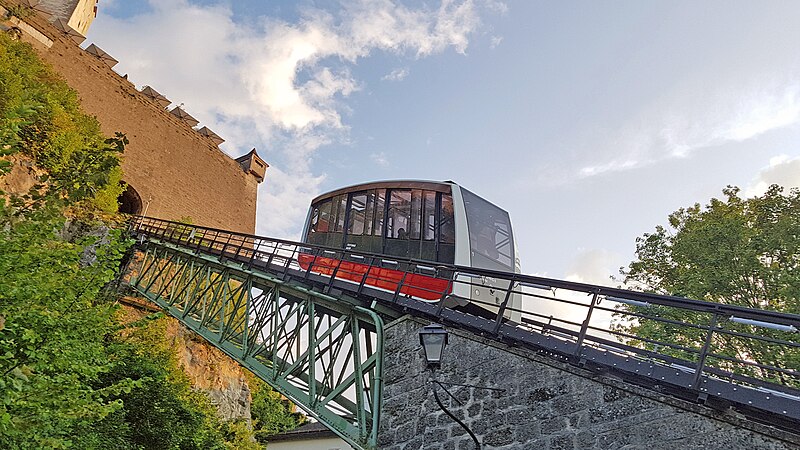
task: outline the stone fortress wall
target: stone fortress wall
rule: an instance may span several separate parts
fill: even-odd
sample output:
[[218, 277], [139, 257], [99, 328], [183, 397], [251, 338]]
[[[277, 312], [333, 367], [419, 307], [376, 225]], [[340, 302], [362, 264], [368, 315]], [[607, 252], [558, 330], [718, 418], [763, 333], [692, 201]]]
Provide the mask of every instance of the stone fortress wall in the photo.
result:
[[[436, 376], [439, 381], [503, 389], [502, 392], [455, 386], [448, 388], [461, 405], [439, 389], [439, 396], [443, 403], [479, 437], [484, 449], [585, 450], [647, 449], [652, 450], [693, 449], [761, 450], [800, 449], [800, 436], [748, 420], [732, 411], [721, 411], [628, 384], [620, 380], [595, 374], [521, 348], [513, 348], [461, 331], [448, 328], [449, 340]], [[418, 330], [427, 323], [407, 316], [385, 325], [384, 396], [378, 447], [384, 450], [470, 450], [474, 448], [473, 441], [461, 427], [441, 411], [430, 393], [425, 362], [419, 342]]]
[[[43, 59], [53, 67], [79, 95], [82, 106], [86, 112], [97, 117], [105, 134], [111, 136], [116, 132], [123, 132], [130, 142], [123, 157], [124, 181], [130, 185], [140, 203], [138, 212], [150, 216], [172, 220], [188, 218], [195, 224], [250, 233], [255, 232], [256, 196], [261, 177], [254, 174], [219, 149], [212, 139], [200, 134], [189, 125], [137, 90], [135, 86], [117, 73], [103, 60], [81, 49], [75, 40], [49, 23], [46, 15], [40, 13], [24, 18], [24, 22], [17, 25], [23, 30], [22, 39], [31, 43]], [[20, 2], [3, 0], [0, 5], [12, 6]]]

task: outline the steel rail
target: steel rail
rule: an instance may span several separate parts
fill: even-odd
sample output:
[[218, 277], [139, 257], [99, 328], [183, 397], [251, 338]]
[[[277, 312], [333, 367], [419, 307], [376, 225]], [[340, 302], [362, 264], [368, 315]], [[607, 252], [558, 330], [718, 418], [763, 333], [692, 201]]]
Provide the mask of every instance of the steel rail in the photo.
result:
[[[296, 280], [315, 286], [328, 295], [350, 297], [377, 311], [398, 310], [433, 319], [501, 341], [525, 345], [577, 365], [599, 371], [613, 372], [637, 384], [659, 388], [696, 401], [705, 401], [711, 396], [771, 423], [797, 425], [800, 421], [800, 375], [797, 367], [779, 367], [772, 361], [755, 361], [756, 354], [738, 358], [720, 354], [718, 335], [771, 346], [779, 343], [788, 351], [798, 351], [800, 344], [791, 331], [800, 328], [800, 315], [779, 312], [539, 277], [401, 258], [277, 239], [136, 216], [131, 223], [131, 230], [146, 239], [157, 239], [233, 262], [247, 268], [281, 276], [283, 280]], [[691, 329], [698, 336], [694, 343], [661, 342], [591, 325], [593, 311], [612, 312], [639, 321], [654, 320], [671, 326]], [[499, 290], [504, 299], [494, 317], [485, 313], [478, 316], [445, 306], [455, 285], [478, 286], [487, 278], [508, 281], [508, 288]], [[583, 321], [555, 318], [565, 326], [536, 322], [543, 332], [528, 329], [503, 317], [506, 311], [547, 318], [536, 311], [510, 307], [509, 303], [512, 294], [585, 309]], [[413, 285], [406, 276], [422, 273], [446, 283], [445, 291], [435, 293], [439, 301], [422, 301], [404, 292]], [[403, 274], [392, 291], [375, 287], [380, 278], [372, 275], [372, 268], [399, 269]], [[684, 322], [671, 316], [661, 317], [662, 308], [706, 316], [707, 323]], [[593, 296], [590, 303], [555, 297], [558, 290]], [[362, 264], [369, 269], [357, 277], [343, 263]], [[622, 302], [633, 306], [613, 309], [600, 305], [601, 301]], [[309, 257], [308, 267], [302, 268], [297, 259], [302, 254]], [[553, 297], [538, 294], [537, 290], [549, 289]], [[320, 264], [327, 259], [336, 261], [335, 266]], [[603, 335], [616, 336], [617, 342], [606, 339]], [[357, 280], [336, 278], [340, 274]], [[677, 347], [674, 352], [664, 351], [670, 347]], [[780, 392], [779, 397], [765, 392]], [[686, 360], [687, 352], [695, 356]], [[731, 323], [734, 317], [741, 323]]]
[[[787, 325], [800, 325], [800, 315], [692, 299], [682, 297], [636, 291], [610, 287], [528, 275], [516, 274], [494, 270], [446, 264], [436, 262], [435, 267], [440, 270], [447, 270], [468, 273], [474, 275], [506, 279], [514, 275], [516, 281], [542, 285], [557, 289], [563, 289], [591, 294], [596, 292], [600, 295], [613, 297], [617, 295], [633, 300], [638, 300], [656, 305], [679, 307], [681, 309], [703, 312], [714, 312], [724, 315], [728, 314], [743, 318], [764, 319]], [[349, 256], [371, 257], [386, 260], [386, 255], [360, 251], [346, 250], [339, 248], [298, 242], [278, 238], [274, 238], [182, 223], [168, 220], [137, 216], [131, 222], [132, 229], [157, 223], [164, 225], [163, 231], [173, 227], [182, 227], [216, 233], [217, 238], [220, 233], [237, 235], [242, 238], [285, 245], [295, 248], [311, 249], [339, 253]], [[430, 266], [433, 262], [416, 259], [391, 257], [408, 266]], [[194, 249], [199, 249], [200, 239], [195, 238], [198, 243]], [[210, 243], [219, 243], [214, 240], [209, 240]], [[151, 229], [158, 230], [159, 226]]]

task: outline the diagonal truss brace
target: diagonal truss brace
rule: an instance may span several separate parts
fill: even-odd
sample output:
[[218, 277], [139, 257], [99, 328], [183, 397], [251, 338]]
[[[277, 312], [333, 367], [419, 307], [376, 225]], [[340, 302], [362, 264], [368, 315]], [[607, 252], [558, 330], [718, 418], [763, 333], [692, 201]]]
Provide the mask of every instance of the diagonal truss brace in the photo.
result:
[[140, 294], [165, 309], [173, 316], [250, 370], [356, 448], [376, 449], [382, 396], [383, 322], [375, 312], [343, 300], [299, 286], [289, 284], [265, 273], [248, 270], [237, 264], [159, 241], [153, 240], [143, 243], [142, 258], [132, 260], [130, 286]]

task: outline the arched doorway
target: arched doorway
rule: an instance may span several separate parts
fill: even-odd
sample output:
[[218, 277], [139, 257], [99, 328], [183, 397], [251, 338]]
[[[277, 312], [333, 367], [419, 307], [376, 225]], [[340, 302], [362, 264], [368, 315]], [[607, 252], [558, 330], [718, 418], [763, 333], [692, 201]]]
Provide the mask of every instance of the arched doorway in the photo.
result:
[[143, 210], [143, 203], [141, 198], [137, 191], [129, 184], [128, 184], [125, 191], [120, 196], [118, 199], [119, 207], [119, 212], [122, 213], [136, 215], [141, 214]]

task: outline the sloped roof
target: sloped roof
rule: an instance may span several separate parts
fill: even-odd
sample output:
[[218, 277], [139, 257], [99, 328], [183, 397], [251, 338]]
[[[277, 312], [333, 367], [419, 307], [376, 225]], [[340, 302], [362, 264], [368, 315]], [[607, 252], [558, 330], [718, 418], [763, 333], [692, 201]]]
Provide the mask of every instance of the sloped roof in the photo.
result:
[[169, 112], [174, 115], [188, 124], [193, 127], [200, 122], [190, 115], [184, 110], [180, 106], [176, 106], [176, 107]]
[[80, 0], [26, 0], [23, 2], [27, 4], [34, 3], [37, 9], [59, 18], [65, 19], [69, 19], [75, 10]]
[[70, 37], [74, 41], [78, 44], [80, 44], [86, 39], [83, 35], [68, 25], [67, 21], [61, 18], [57, 18], [52, 22], [53, 26]]
[[20, 3], [24, 6], [26, 6], [35, 10], [44, 12], [47, 10], [45, 5], [41, 5], [41, 0], [21, 0]]
[[151, 87], [149, 86], [144, 86], [140, 92], [149, 98], [155, 101], [163, 107], [167, 107], [171, 102], [171, 101]]
[[205, 126], [198, 130], [197, 129], [198, 133], [210, 139], [217, 145], [222, 144], [225, 140]]
[[254, 155], [259, 161], [263, 162], [266, 166], [266, 167], [270, 167], [269, 166], [258, 154], [256, 150], [256, 148], [252, 148], [251, 151], [237, 158], [235, 158], [235, 161], [242, 163], [242, 162], [246, 161], [251, 157], [249, 156]]
[[118, 63], [118, 61], [107, 53], [98, 47], [94, 44], [92, 44], [85, 49], [86, 52], [101, 59], [110, 67], [112, 67]]

